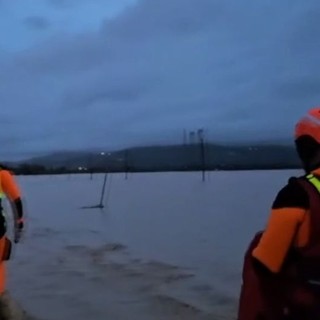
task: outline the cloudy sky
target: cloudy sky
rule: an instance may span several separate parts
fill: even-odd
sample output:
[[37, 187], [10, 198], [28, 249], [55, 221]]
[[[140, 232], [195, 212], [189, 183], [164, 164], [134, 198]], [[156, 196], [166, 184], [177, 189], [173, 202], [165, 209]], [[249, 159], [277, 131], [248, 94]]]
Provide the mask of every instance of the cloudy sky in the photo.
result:
[[182, 142], [183, 130], [205, 128], [209, 139], [219, 141], [283, 140], [291, 137], [294, 121], [310, 107], [320, 104], [320, 49], [319, 24], [320, 4], [318, 0], [281, 0], [277, 1], [229, 0], [0, 0], [0, 137], [1, 149], [0, 156], [89, 147], [114, 147], [149, 143]]

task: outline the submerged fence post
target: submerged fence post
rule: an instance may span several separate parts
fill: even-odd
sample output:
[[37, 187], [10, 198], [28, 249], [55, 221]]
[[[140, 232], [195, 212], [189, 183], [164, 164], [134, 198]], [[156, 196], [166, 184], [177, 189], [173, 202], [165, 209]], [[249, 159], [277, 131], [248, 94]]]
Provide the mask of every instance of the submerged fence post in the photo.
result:
[[108, 174], [106, 171], [104, 178], [102, 189], [101, 195], [100, 202], [98, 206], [100, 208], [104, 208], [103, 202], [104, 198], [104, 197], [106, 186], [107, 178]]

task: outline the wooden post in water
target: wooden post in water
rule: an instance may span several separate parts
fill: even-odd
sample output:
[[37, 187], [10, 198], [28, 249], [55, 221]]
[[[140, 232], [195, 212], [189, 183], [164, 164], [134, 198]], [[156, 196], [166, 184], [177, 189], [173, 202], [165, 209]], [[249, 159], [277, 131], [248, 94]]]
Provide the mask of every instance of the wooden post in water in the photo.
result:
[[106, 188], [106, 185], [108, 173], [106, 172], [104, 176], [104, 179], [102, 189], [101, 195], [100, 202], [98, 206], [100, 208], [104, 208], [104, 206], [103, 202]]
[[93, 208], [103, 209], [104, 207], [104, 202], [106, 187], [107, 180], [108, 174], [106, 171], [105, 173], [102, 188], [101, 192], [100, 201], [98, 205], [88, 206], [83, 206], [82, 209], [95, 209]]
[[87, 169], [88, 169], [90, 174], [89, 177], [90, 175], [90, 180], [93, 180], [93, 169], [92, 171], [93, 163], [93, 154], [91, 154], [88, 156], [87, 165]]

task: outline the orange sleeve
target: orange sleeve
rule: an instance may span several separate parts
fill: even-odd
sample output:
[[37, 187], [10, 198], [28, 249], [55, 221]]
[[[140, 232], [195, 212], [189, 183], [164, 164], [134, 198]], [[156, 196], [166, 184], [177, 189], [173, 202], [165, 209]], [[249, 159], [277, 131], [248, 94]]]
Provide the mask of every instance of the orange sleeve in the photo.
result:
[[304, 208], [283, 208], [279, 209], [272, 209], [270, 217], [265, 231], [258, 245], [253, 251], [253, 256], [266, 266], [271, 271], [275, 273], [279, 272], [282, 266], [288, 251], [292, 244], [298, 227], [305, 217], [306, 211]]
[[11, 201], [13, 201], [17, 199], [21, 196], [19, 188], [13, 176], [9, 171], [5, 170], [1, 170], [0, 172], [1, 178], [1, 184], [3, 191]]

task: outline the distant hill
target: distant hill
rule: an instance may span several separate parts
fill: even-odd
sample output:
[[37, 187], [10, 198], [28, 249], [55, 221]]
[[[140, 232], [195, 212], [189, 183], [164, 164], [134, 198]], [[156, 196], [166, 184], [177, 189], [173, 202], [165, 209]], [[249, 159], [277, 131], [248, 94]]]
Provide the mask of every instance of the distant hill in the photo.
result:
[[204, 167], [208, 170], [212, 170], [216, 169], [225, 170], [256, 169], [287, 168], [300, 168], [301, 166], [295, 150], [293, 146], [269, 145], [235, 146], [230, 146], [214, 144], [205, 144], [202, 152], [200, 144], [190, 144], [188, 145], [177, 145], [155, 146], [138, 147], [101, 153], [94, 151], [64, 152], [55, 153], [40, 157], [28, 159], [22, 162], [12, 163], [13, 166], [28, 165], [33, 165], [42, 166], [46, 168], [66, 168], [74, 170], [78, 170], [78, 168], [95, 168], [100, 170], [115, 171], [160, 171], [183, 170], [199, 170]]

